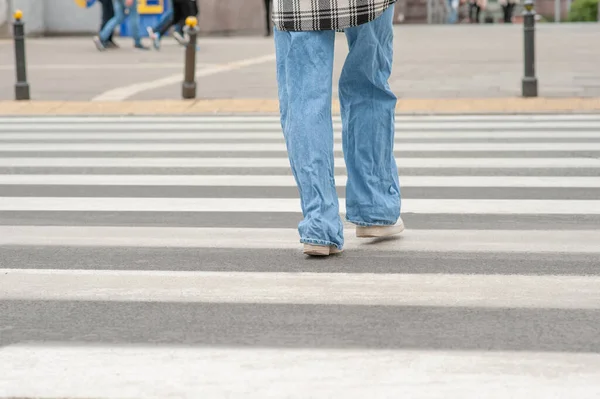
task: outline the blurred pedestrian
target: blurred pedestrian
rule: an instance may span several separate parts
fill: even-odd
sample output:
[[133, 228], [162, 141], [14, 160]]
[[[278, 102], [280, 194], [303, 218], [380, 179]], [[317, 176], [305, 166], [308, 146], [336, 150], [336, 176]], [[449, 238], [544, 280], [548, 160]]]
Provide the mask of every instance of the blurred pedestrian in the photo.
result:
[[448, 12], [447, 23], [450, 24], [454, 24], [458, 22], [458, 16], [459, 0], [447, 0], [448, 8]]
[[323, 256], [338, 253], [342, 250], [344, 239], [334, 175], [334, 135], [332, 121], [332, 88], [335, 38], [337, 30], [345, 30], [349, 51], [339, 82], [343, 138], [343, 152], [347, 170], [346, 199], [346, 220], [356, 225], [357, 237], [383, 237], [397, 234], [405, 230], [400, 214], [401, 203], [398, 171], [394, 155], [395, 115], [397, 99], [389, 85], [393, 56], [393, 34], [394, 0], [339, 0], [335, 1], [289, 0], [274, 2], [273, 18], [281, 123], [292, 172], [299, 190], [301, 207], [304, 218], [297, 227], [305, 254]]
[[265, 11], [266, 21], [266, 36], [268, 37], [272, 35], [271, 20], [272, 0], [264, 0]]
[[170, 6], [168, 11], [164, 14], [155, 27], [148, 27], [147, 30], [150, 38], [152, 39], [154, 48], [158, 50], [162, 39], [167, 33], [171, 27], [174, 27], [173, 36], [178, 43], [185, 46], [188, 42], [183, 30], [187, 17], [192, 16], [197, 16], [198, 10], [196, 0], [170, 0]]
[[518, 0], [500, 0], [499, 2], [502, 7], [503, 11], [503, 15], [504, 23], [512, 23], [513, 14], [516, 3], [517, 4]]
[[99, 51], [105, 50], [108, 44], [108, 39], [117, 26], [123, 23], [126, 18], [130, 18], [130, 26], [131, 32], [134, 42], [134, 47], [138, 49], [147, 50], [148, 48], [144, 46], [141, 39], [140, 24], [140, 18], [137, 7], [138, 5], [138, 0], [113, 0], [113, 5], [115, 14], [106, 24], [98, 36], [94, 37], [94, 42]]
[[487, 4], [487, 0], [469, 0], [469, 18], [471, 23], [480, 23], [480, 16], [481, 10], [486, 8]]
[[[102, 19], [101, 24], [100, 31], [104, 28], [111, 18], [113, 18], [115, 14], [114, 13], [113, 0], [99, 0], [102, 8]], [[107, 40], [107, 47], [112, 48], [118, 48], [119, 46], [114, 42], [113, 37], [114, 32], [110, 32], [110, 34]]]

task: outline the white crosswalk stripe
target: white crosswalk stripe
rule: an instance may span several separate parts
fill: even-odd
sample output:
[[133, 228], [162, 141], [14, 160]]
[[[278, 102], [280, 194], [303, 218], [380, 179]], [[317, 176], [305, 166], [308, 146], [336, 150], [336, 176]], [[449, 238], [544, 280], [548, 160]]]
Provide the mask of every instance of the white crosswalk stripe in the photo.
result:
[[[19, 185], [83, 185], [114, 186], [198, 186], [271, 187], [296, 187], [293, 176], [229, 175], [199, 175], [195, 176], [185, 175], [65, 175], [33, 175], [19, 174], [17, 175], [0, 175], [0, 184]], [[595, 177], [513, 176], [403, 176], [401, 180], [402, 187], [504, 187], [523, 188], [527, 187], [552, 188], [600, 188], [600, 179]], [[337, 176], [336, 181], [336, 186], [346, 186], [347, 176]]]
[[[599, 398], [600, 392], [600, 115], [565, 115], [397, 116], [395, 143], [407, 230], [400, 239], [367, 241], [354, 237], [351, 225], [345, 224], [345, 254], [316, 262], [301, 255], [296, 225], [300, 219], [300, 204], [276, 116], [108, 117], [0, 117], [0, 397], [194, 398], [335, 397], [486, 398]], [[343, 214], [346, 179], [341, 140], [341, 120], [335, 117], [336, 180]]]

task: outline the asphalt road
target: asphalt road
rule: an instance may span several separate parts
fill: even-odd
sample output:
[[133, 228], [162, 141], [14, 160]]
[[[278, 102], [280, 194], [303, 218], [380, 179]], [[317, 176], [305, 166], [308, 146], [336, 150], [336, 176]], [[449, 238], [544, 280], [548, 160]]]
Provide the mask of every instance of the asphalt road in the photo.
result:
[[[347, 245], [342, 255], [322, 260], [303, 257], [295, 228], [301, 216], [276, 117], [102, 117], [0, 118], [0, 397], [187, 398], [344, 397], [477, 398], [600, 398], [600, 116], [555, 115], [551, 116], [398, 117], [396, 145], [407, 230], [401, 238], [377, 242], [356, 240], [350, 225], [345, 230]], [[336, 168], [341, 199], [346, 191], [343, 161]]]

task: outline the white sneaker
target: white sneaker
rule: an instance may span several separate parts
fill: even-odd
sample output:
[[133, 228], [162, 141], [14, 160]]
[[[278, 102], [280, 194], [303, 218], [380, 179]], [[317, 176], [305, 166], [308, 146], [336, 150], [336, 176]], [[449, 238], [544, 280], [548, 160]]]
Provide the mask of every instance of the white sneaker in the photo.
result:
[[178, 32], [174, 30], [173, 35], [174, 38], [180, 45], [185, 46], [188, 44], [189, 40], [186, 40], [186, 38]]
[[147, 27], [146, 29], [150, 39], [154, 40], [156, 36], [156, 33], [154, 32], [152, 27]]
[[402, 233], [405, 229], [404, 223], [400, 217], [395, 225], [383, 226], [356, 226], [356, 236], [359, 238], [372, 238], [387, 237], [395, 235]]
[[334, 246], [320, 245], [304, 244], [304, 254], [312, 256], [327, 256], [335, 254], [339, 254], [343, 251]]

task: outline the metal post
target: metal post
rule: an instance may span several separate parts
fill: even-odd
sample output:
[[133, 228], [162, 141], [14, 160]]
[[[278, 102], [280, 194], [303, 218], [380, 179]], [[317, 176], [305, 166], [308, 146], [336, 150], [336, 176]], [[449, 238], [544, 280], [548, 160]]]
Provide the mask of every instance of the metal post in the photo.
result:
[[186, 48], [185, 55], [185, 75], [182, 87], [182, 95], [184, 99], [189, 99], [196, 98], [196, 83], [195, 79], [196, 71], [196, 58], [197, 36], [198, 32], [197, 25], [197, 17], [188, 17], [186, 20], [186, 27], [189, 37], [189, 41]]
[[25, 39], [24, 24], [22, 20], [23, 13], [18, 9], [14, 14], [13, 32], [15, 52], [16, 71], [15, 98], [17, 100], [30, 100], [30, 94], [29, 85], [27, 81], [25, 50]]
[[561, 19], [561, 0], [555, 0], [555, 8], [554, 12], [555, 14], [555, 18], [554, 22], [556, 23], [560, 23]]
[[535, 21], [534, 0], [525, 0], [524, 23], [524, 76], [522, 82], [522, 97], [537, 97], [538, 93], [538, 82], [535, 73]]

